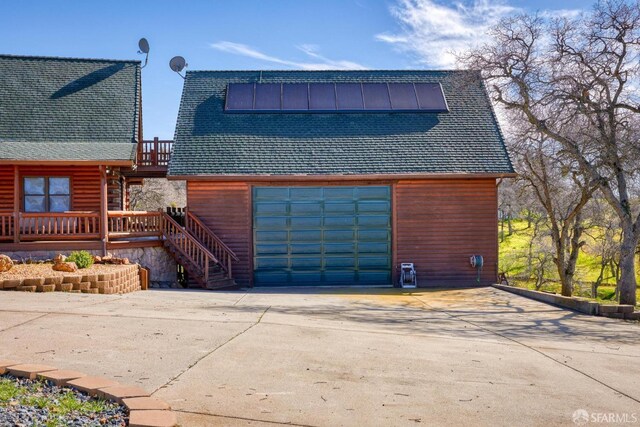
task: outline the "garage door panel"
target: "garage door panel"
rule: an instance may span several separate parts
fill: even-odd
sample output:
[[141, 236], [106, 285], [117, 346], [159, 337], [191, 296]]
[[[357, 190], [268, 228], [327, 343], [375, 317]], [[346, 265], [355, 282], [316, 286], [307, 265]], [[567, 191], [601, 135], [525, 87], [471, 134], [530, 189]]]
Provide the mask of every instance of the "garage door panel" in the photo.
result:
[[390, 202], [366, 201], [360, 201], [357, 206], [358, 210], [358, 213], [383, 213], [385, 214], [390, 212]]
[[290, 253], [295, 255], [296, 254], [316, 254], [320, 255], [322, 252], [322, 247], [321, 243], [296, 243], [290, 245]]
[[353, 187], [325, 187], [324, 190], [324, 197], [326, 201], [339, 200], [353, 200], [354, 196], [355, 188]]
[[384, 256], [376, 257], [372, 257], [360, 256], [358, 259], [358, 266], [359, 270], [376, 269], [380, 269], [382, 270], [390, 268], [390, 261], [388, 257]]
[[374, 227], [389, 226], [390, 223], [390, 219], [388, 215], [371, 215], [367, 216], [358, 216], [357, 221], [358, 225], [362, 227]]
[[351, 242], [351, 241], [355, 240], [355, 234], [356, 234], [355, 230], [325, 230], [323, 236], [325, 242], [334, 242], [347, 241]]
[[386, 255], [389, 253], [390, 245], [387, 243], [359, 242], [358, 247], [358, 252], [362, 254], [382, 254]]
[[322, 187], [294, 187], [289, 189], [290, 200], [294, 201], [301, 200], [310, 200], [315, 201], [322, 200]]
[[324, 254], [351, 254], [355, 252], [356, 247], [355, 243], [326, 243], [325, 241], [324, 248]]
[[288, 231], [256, 231], [256, 240], [263, 242], [286, 242], [288, 239]]
[[254, 200], [273, 200], [277, 201], [286, 200], [289, 194], [289, 188], [283, 187], [260, 187], [254, 189], [254, 193], [253, 196]]
[[272, 231], [274, 230], [281, 229], [286, 230], [288, 227], [288, 217], [269, 217], [263, 216], [261, 217], [256, 217], [255, 222], [255, 227], [258, 229], [264, 229]]
[[319, 256], [317, 257], [309, 257], [299, 258], [295, 257], [291, 258], [291, 269], [307, 270], [311, 270], [316, 271], [322, 268], [322, 260]]
[[294, 230], [290, 231], [289, 235], [292, 242], [307, 242], [312, 241], [310, 242], [320, 241], [322, 238], [322, 232], [319, 228], [318, 230]]
[[311, 214], [320, 215], [322, 212], [322, 207], [321, 203], [317, 202], [291, 202], [290, 207], [291, 215], [293, 216], [302, 214], [305, 215]]
[[255, 262], [255, 268], [258, 270], [280, 270], [289, 268], [289, 262], [288, 258], [282, 257], [258, 257]]
[[344, 270], [345, 268], [354, 269], [356, 265], [356, 261], [355, 257], [351, 256], [324, 256], [325, 266], [326, 269], [340, 269]]
[[288, 243], [281, 243], [279, 244], [259, 244], [255, 245], [257, 255], [267, 255], [280, 254], [284, 255], [288, 253]]
[[353, 215], [356, 211], [356, 204], [353, 202], [325, 202], [325, 214], [329, 215], [334, 214], [348, 214]]
[[254, 282], [257, 286], [296, 285], [317, 285], [390, 284], [391, 274], [391, 206], [389, 186], [345, 187], [292, 187], [286, 188], [260, 187], [254, 188]]
[[363, 241], [390, 241], [390, 232], [385, 229], [381, 229], [377, 230], [358, 230], [358, 240], [362, 242]]
[[328, 216], [324, 218], [324, 227], [333, 227], [335, 228], [340, 227], [351, 227], [355, 226], [356, 220], [355, 216]]
[[300, 229], [319, 228], [322, 226], [322, 217], [290, 217], [290, 225], [292, 230]]

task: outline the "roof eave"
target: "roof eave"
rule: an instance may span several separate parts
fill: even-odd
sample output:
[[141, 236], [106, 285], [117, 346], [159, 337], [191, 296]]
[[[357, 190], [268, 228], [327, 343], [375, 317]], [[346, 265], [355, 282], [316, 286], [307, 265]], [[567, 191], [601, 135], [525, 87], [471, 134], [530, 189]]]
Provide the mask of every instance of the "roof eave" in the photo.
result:
[[495, 173], [434, 173], [412, 174], [348, 174], [343, 175], [337, 174], [321, 175], [305, 174], [279, 175], [263, 174], [227, 175], [223, 174], [213, 175], [168, 175], [167, 178], [171, 180], [202, 181], [249, 181], [262, 182], [267, 181], [271, 182], [304, 181], [355, 181], [378, 180], [448, 179], [487, 179], [514, 178], [518, 175], [514, 173], [493, 172]]

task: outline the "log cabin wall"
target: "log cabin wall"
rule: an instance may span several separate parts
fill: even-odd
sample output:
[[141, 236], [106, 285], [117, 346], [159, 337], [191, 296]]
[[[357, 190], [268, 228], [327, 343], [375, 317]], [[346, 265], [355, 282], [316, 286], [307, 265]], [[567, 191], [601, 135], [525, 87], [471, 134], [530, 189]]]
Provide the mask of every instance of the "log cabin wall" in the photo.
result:
[[395, 265], [404, 262], [414, 262], [417, 271], [419, 286], [437, 286], [476, 285], [477, 270], [470, 266], [469, 259], [471, 255], [482, 255], [484, 259], [484, 266], [481, 272], [480, 285], [495, 283], [497, 276], [498, 251], [497, 192], [495, 179], [400, 181], [395, 185], [395, 203], [396, 227], [394, 239], [396, 244]]
[[233, 264], [233, 276], [238, 284], [247, 285], [252, 283], [251, 260], [252, 256], [251, 241], [252, 230], [251, 219], [251, 207], [250, 186], [246, 183], [237, 183], [197, 181], [188, 181], [187, 186], [187, 208], [200, 219], [227, 245], [234, 251], [240, 261]]
[[[100, 211], [100, 174], [98, 166], [50, 166], [36, 165], [34, 166], [19, 166], [20, 185], [22, 186], [22, 179], [26, 176], [66, 176], [70, 177], [71, 183], [71, 209], [78, 211]], [[20, 190], [22, 196], [22, 187]]]
[[13, 211], [14, 207], [13, 205], [14, 201], [14, 193], [13, 189], [14, 185], [14, 167], [11, 165], [0, 165], [0, 211]]

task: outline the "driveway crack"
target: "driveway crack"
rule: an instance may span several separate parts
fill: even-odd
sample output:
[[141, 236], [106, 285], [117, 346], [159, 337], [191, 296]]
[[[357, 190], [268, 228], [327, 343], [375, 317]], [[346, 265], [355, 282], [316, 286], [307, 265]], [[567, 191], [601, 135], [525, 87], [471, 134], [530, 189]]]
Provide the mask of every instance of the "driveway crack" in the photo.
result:
[[612, 391], [628, 398], [640, 404], [640, 399], [634, 397], [610, 385], [579, 369], [569, 365], [536, 348], [505, 335], [480, 325], [474, 322], [455, 315], [446, 310], [437, 308], [414, 296], [413, 297], [419, 302], [433, 310], [447, 315], [452, 318], [466, 323], [478, 328], [486, 332], [493, 334], [522, 346], [541, 355], [546, 358], [556, 363], [596, 382]]
[[51, 313], [45, 313], [41, 315], [25, 321], [11, 326], [4, 329], [0, 329], [0, 332], [4, 332], [12, 329], [26, 324], [42, 318], [50, 314]]
[[151, 394], [152, 395], [159, 391], [160, 389], [168, 387], [170, 385], [195, 366], [204, 359], [211, 355], [234, 340], [247, 332], [260, 323], [263, 317], [266, 313], [271, 307], [270, 305], [262, 312], [257, 321], [235, 335], [231, 337], [227, 340], [221, 344], [199, 358], [185, 369], [164, 384], [154, 390]]
[[315, 427], [312, 425], [306, 424], [302, 424], [291, 422], [283, 422], [252, 418], [235, 416], [216, 414], [204, 412], [193, 411], [185, 410], [173, 409], [174, 412], [178, 412], [188, 414], [201, 415], [214, 417], [225, 418], [240, 420], [257, 422], [270, 424], [285, 425], [300, 427]]

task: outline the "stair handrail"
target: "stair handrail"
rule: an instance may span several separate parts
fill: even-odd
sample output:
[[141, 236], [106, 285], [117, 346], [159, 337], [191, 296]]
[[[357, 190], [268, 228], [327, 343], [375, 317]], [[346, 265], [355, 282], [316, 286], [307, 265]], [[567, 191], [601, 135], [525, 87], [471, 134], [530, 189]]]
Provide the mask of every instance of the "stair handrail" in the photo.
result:
[[208, 227], [196, 216], [189, 211], [187, 211], [185, 223], [185, 227], [189, 233], [193, 235], [198, 240], [204, 244], [207, 249], [219, 259], [221, 268], [226, 272], [229, 278], [232, 278], [232, 261], [239, 261], [239, 259], [233, 251]]
[[[208, 283], [210, 260], [216, 264], [220, 264], [219, 260], [214, 255], [183, 227], [178, 224], [174, 219], [164, 212], [162, 212], [162, 233], [165, 239], [172, 243], [175, 249], [177, 250], [198, 268], [202, 270], [204, 284]], [[191, 253], [187, 248], [183, 247], [185, 243], [180, 243], [171, 237], [179, 231], [182, 235], [193, 248], [197, 250], [195, 254]]]

